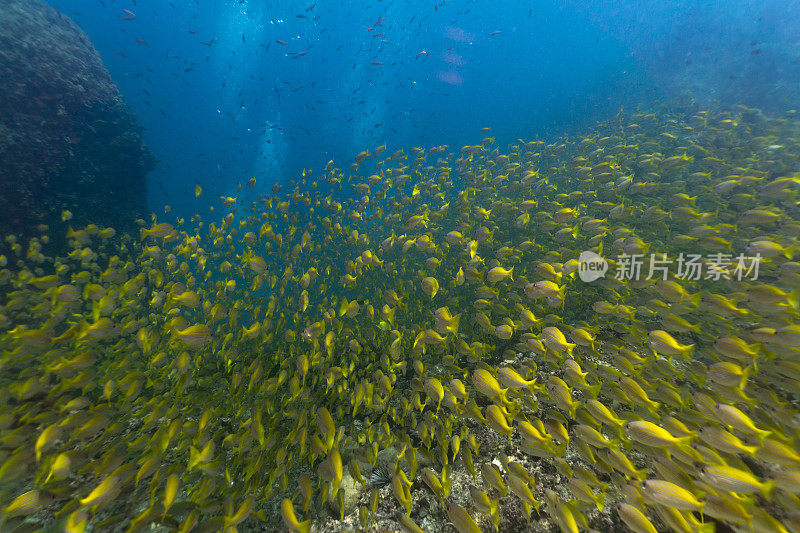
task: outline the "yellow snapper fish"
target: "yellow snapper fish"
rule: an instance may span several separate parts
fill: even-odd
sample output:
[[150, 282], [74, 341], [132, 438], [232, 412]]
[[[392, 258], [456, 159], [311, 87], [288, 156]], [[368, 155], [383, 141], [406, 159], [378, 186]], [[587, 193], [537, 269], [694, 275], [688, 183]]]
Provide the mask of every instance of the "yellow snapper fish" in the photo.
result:
[[[791, 399], [800, 393], [798, 305], [800, 175], [788, 164], [798, 151], [796, 113], [773, 114], [737, 105], [718, 110], [669, 106], [619, 114], [580, 133], [546, 141], [521, 138], [501, 146], [488, 128], [466, 146], [363, 147], [318, 169], [306, 168], [269, 185], [251, 176], [213, 204], [196, 183], [193, 213], [175, 205], [114, 228], [72, 199], [35, 224], [0, 236], [0, 476], [9, 487], [0, 528], [15, 531], [35, 519], [39, 529], [92, 530], [144, 530], [166, 522], [174, 531], [253, 530], [280, 523], [289, 531], [310, 531], [336, 522], [417, 532], [427, 487], [447, 513], [428, 513], [425, 527], [470, 532], [503, 528], [545, 506], [537, 527], [584, 531], [601, 510], [632, 531], [790, 530], [797, 525], [800, 458], [794, 445], [800, 414]], [[529, 457], [552, 475], [548, 487], [536, 486]], [[456, 502], [451, 491], [467, 474], [477, 482]], [[584, 280], [591, 259], [607, 270], [599, 279]], [[365, 492], [355, 508], [345, 502], [353, 486]], [[113, 508], [137, 509], [127, 518]]]

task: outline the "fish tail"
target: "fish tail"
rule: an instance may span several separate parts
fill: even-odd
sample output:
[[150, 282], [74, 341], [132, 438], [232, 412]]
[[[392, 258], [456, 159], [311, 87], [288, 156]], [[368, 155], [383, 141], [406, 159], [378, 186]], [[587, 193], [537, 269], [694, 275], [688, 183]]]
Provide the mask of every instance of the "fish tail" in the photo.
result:
[[702, 298], [702, 294], [699, 292], [690, 296], [689, 299], [693, 306], [698, 308]]
[[598, 396], [601, 389], [602, 384], [599, 383], [595, 385], [591, 385], [586, 388], [586, 390], [592, 398], [596, 399]]
[[529, 523], [530, 520], [532, 508], [531, 504], [526, 501], [523, 501], [523, 506], [526, 519]]
[[599, 512], [603, 511], [606, 493], [604, 492], [600, 492], [595, 498], [595, 504]]
[[504, 407], [508, 407], [512, 405], [508, 398], [507, 394], [509, 389], [498, 388], [498, 398]]
[[570, 406], [569, 411], [570, 416], [573, 420], [576, 416], [576, 413], [577, 409], [581, 404], [581, 402], [577, 401], [573, 401]]
[[[99, 320], [100, 316], [100, 307], [99, 302], [94, 302], [92, 312], [92, 320], [93, 322], [97, 322]], [[84, 331], [85, 333], [85, 328], [88, 328], [88, 323], [85, 323], [84, 327]]]
[[495, 531], [499, 531], [499, 499], [495, 499], [490, 502], [490, 512], [489, 514], [492, 519], [493, 526]]
[[800, 293], [797, 289], [791, 292], [787, 297], [787, 302], [790, 306], [796, 310], [800, 307]]
[[757, 371], [756, 362], [753, 358], [753, 364], [743, 369], [742, 374], [739, 385], [739, 389], [743, 391], [745, 388], [748, 380], [751, 373], [755, 370]]
[[716, 526], [715, 522], [707, 522], [705, 523], [697, 524], [695, 530], [693, 530], [697, 533], [716, 533]]
[[738, 390], [738, 395], [741, 399], [750, 409], [754, 409], [758, 402], [755, 397], [748, 397], [742, 390]]
[[775, 488], [775, 481], [771, 479], [764, 482], [761, 486], [761, 491], [764, 497], [767, 501], [771, 501], [771, 497], [772, 493]]
[[695, 344], [692, 344], [687, 346], [681, 350], [681, 353], [684, 359], [688, 362], [690, 362], [695, 348]]

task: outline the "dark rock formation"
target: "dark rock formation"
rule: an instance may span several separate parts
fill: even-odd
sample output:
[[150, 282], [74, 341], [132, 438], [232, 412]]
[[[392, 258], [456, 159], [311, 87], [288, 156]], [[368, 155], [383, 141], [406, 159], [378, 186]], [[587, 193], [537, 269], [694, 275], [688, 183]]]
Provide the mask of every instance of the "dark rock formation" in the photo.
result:
[[38, 0], [1, 0], [0, 5], [0, 234], [29, 232], [36, 224], [59, 221], [61, 211], [68, 208], [74, 215], [76, 225], [91, 222], [123, 229], [145, 212], [145, 175], [154, 165], [153, 157], [144, 145], [136, 118], [124, 101], [88, 37], [69, 18]]

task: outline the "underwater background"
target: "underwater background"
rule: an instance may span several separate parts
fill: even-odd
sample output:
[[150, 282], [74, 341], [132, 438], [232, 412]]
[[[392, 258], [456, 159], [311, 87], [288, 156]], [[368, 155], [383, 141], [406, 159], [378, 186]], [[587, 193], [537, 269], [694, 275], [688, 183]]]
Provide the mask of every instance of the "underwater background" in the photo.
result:
[[[237, 184], [255, 176], [264, 189], [297, 176], [303, 168], [320, 168], [331, 159], [349, 159], [369, 146], [464, 145], [475, 141], [481, 127], [489, 126], [500, 144], [536, 136], [547, 141], [565, 133], [576, 133], [600, 120], [662, 100], [682, 105], [743, 104], [770, 111], [795, 108], [800, 97], [799, 1], [719, 2], [687, 1], [655, 2], [616, 1], [480, 2], [362, 2], [184, 1], [128, 3], [60, 0], [49, 2], [74, 19], [89, 36], [144, 129], [144, 140], [161, 162], [148, 176], [149, 208], [159, 210], [167, 203], [184, 216], [191, 214], [193, 185], [198, 182], [214, 196], [230, 195]], [[137, 19], [123, 22], [123, 8], [131, 8]]]
[[380, 1], [360, 3], [176, 0], [2, 0], [0, 15], [0, 532], [446, 532], [800, 532], [800, 120], [800, 1], [730, 2], [535, 2]]

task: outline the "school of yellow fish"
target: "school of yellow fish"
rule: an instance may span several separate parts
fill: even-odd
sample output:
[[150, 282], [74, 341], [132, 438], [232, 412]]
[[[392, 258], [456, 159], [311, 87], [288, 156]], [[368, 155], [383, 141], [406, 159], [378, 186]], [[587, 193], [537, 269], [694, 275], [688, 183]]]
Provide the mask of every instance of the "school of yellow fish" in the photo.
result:
[[[27, 240], [6, 236], [0, 270], [0, 531], [91, 531], [315, 531], [324, 519], [347, 520], [358, 530], [374, 529], [379, 517], [401, 531], [422, 532], [418, 502], [433, 497], [432, 515], [461, 533], [526, 530], [545, 525], [559, 531], [800, 532], [800, 324], [797, 299], [800, 286], [800, 137], [795, 114], [773, 119], [747, 107], [684, 114], [662, 108], [601, 123], [591, 134], [551, 143], [521, 140], [502, 151], [489, 136], [473, 147], [362, 151], [343, 171], [331, 161], [321, 173], [308, 172], [284, 194], [279, 186], [255, 200], [255, 179], [236, 197], [222, 197], [207, 216], [141, 223], [139, 236], [91, 225], [74, 230], [65, 211], [61, 227], [41, 227]], [[609, 271], [593, 282], [581, 280], [591, 265], [579, 257], [589, 250], [606, 259]], [[363, 486], [358, 505], [345, 517], [344, 478]], [[66, 233], [67, 250], [48, 254], [53, 235]]]

